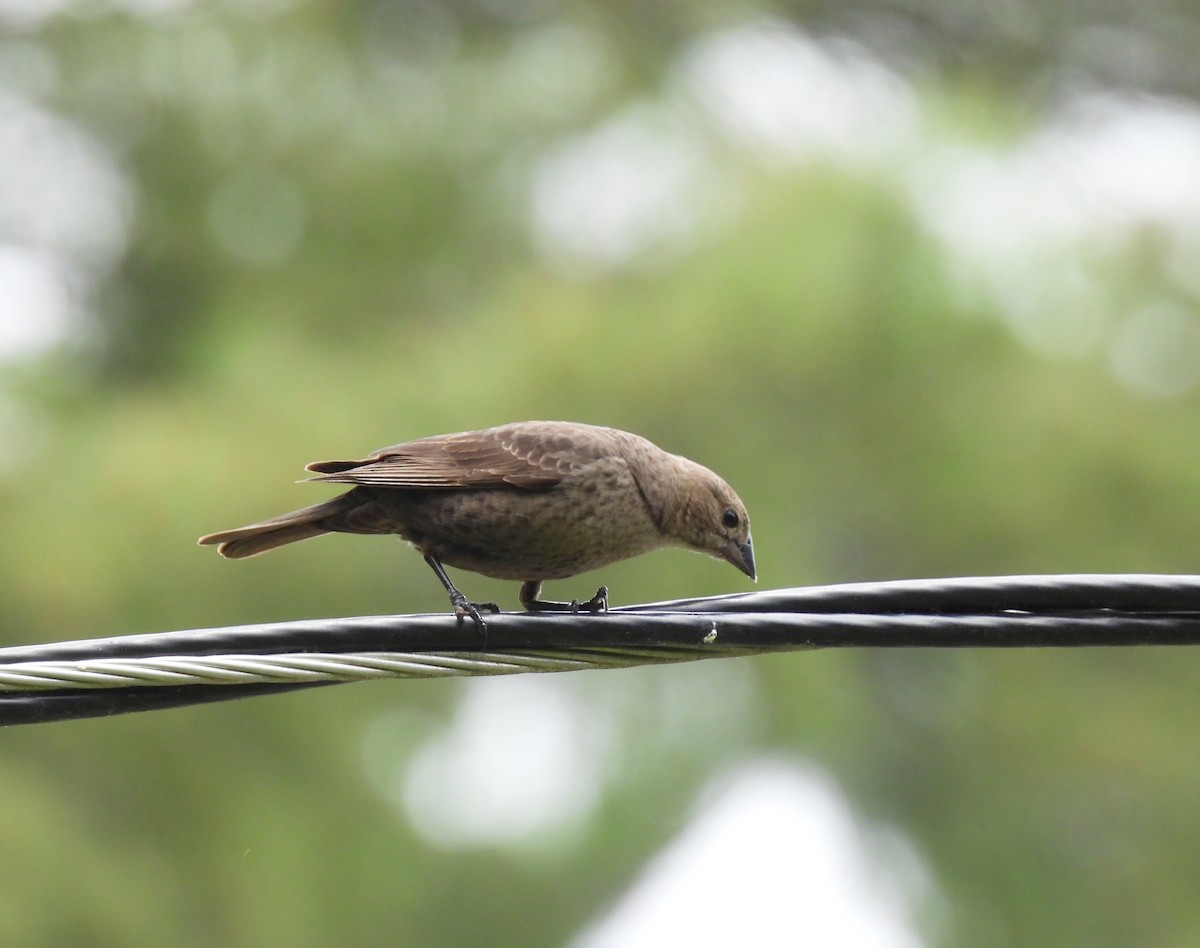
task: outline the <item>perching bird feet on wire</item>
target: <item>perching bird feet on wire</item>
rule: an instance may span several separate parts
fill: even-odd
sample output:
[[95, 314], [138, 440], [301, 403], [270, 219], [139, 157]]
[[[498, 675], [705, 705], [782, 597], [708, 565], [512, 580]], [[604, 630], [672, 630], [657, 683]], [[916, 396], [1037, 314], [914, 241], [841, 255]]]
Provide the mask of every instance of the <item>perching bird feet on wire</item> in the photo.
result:
[[497, 615], [500, 611], [499, 605], [493, 602], [477, 603], [472, 602], [455, 586], [446, 573], [437, 557], [432, 554], [426, 554], [424, 558], [434, 571], [446, 590], [453, 608], [454, 613], [461, 623], [462, 619], [469, 616], [475, 624], [481, 635], [486, 642], [487, 628], [479, 610], [483, 609]]
[[565, 612], [576, 614], [580, 612], [597, 613], [606, 613], [608, 609], [608, 586], [600, 586], [595, 594], [588, 600], [582, 603], [577, 599], [566, 602], [539, 599], [542, 585], [541, 581], [527, 581], [521, 585], [518, 596], [520, 604], [528, 611]]

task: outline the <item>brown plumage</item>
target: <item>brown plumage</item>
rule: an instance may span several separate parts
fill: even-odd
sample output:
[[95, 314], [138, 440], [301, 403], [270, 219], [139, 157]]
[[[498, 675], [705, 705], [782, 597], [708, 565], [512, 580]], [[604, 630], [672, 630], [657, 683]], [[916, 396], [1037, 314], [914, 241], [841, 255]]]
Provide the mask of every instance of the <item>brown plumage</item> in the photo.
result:
[[[446, 576], [442, 563], [498, 578], [521, 581], [520, 602], [529, 609], [581, 608], [579, 603], [547, 603], [538, 598], [543, 580], [564, 578], [665, 546], [679, 546], [724, 559], [752, 578], [756, 577], [748, 516], [738, 495], [715, 473], [685, 458], [664, 451], [642, 437], [615, 429], [568, 422], [533, 421], [415, 440], [376, 451], [365, 460], [314, 462], [306, 468], [318, 475], [309, 480], [354, 485], [350, 491], [328, 501], [241, 528], [203, 536], [200, 545], [216, 544], [223, 557], [242, 558], [327, 532], [397, 534], [419, 550], [444, 584], [458, 615], [468, 614], [482, 627], [478, 609], [495, 605], [469, 603]], [[582, 607], [597, 612], [607, 607], [604, 587]]]

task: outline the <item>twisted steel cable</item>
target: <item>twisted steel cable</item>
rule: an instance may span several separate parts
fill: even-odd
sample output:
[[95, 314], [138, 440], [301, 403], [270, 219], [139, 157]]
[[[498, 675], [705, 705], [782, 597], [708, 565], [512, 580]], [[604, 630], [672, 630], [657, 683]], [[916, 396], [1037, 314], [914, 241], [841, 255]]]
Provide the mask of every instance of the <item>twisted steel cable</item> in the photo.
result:
[[796, 588], [621, 607], [602, 615], [509, 613], [489, 617], [485, 641], [472, 625], [445, 614], [319, 619], [84, 640], [0, 649], [0, 724], [29, 723], [170, 707], [368, 679], [452, 677], [611, 668], [812, 648], [845, 647], [1056, 647], [1200, 644], [1200, 577], [1156, 575], [1061, 575], [918, 580]]

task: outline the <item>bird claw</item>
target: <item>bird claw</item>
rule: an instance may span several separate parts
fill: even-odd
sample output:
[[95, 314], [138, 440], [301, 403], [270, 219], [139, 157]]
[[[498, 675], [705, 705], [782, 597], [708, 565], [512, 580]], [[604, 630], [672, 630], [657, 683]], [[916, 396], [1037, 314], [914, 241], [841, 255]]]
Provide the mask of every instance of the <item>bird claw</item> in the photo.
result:
[[582, 602], [574, 598], [568, 602], [538, 599], [537, 595], [540, 590], [540, 583], [526, 583], [522, 588], [521, 603], [531, 612], [567, 612], [575, 615], [583, 612], [595, 614], [608, 612], [608, 588], [602, 585], [589, 600]]
[[576, 603], [578, 608], [593, 614], [598, 613], [607, 613], [608, 609], [608, 588], [605, 586], [601, 586], [591, 599], [581, 604]]
[[459, 627], [467, 616], [473, 621], [481, 637], [482, 642], [481, 648], [487, 645], [487, 627], [479, 610], [485, 610], [493, 614], [497, 614], [501, 611], [496, 603], [473, 603], [460, 593], [450, 597]]

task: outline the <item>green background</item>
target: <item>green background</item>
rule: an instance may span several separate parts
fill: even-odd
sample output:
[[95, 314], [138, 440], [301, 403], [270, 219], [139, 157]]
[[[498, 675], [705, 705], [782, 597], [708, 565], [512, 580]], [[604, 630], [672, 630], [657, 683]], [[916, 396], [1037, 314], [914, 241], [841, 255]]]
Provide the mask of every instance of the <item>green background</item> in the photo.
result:
[[[1147, 4], [1124, 16], [1104, 5], [740, 4], [328, 3], [12, 6], [0, 18], [0, 87], [9, 128], [46, 170], [0, 183], [0, 243], [56, 254], [79, 299], [62, 337], [0, 361], [0, 612], [6, 645], [319, 616], [444, 610], [446, 597], [419, 557], [388, 538], [330, 537], [238, 564], [196, 547], [195, 537], [320, 500], [328, 490], [293, 483], [308, 460], [357, 455], [398, 440], [528, 418], [564, 418], [632, 429], [723, 474], [750, 508], [761, 587], [968, 574], [1197, 571], [1200, 198], [1176, 167], [1198, 153], [1193, 5]], [[1189, 649], [821, 652], [529, 681], [370, 683], [221, 705], [0, 731], [0, 940], [9, 945], [564, 944], [600, 918], [688, 823], [715, 780], [764, 759], [828, 774], [865, 826], [890, 827], [931, 881], [906, 904], [925, 944], [1187, 945], [1200, 929], [1200, 759], [1194, 734], [1200, 659]], [[671, 550], [547, 588], [566, 599], [608, 583], [615, 603], [740, 591], [750, 584], [725, 565]], [[509, 760], [439, 770], [435, 749], [471, 736]], [[469, 596], [515, 608], [515, 585], [458, 574]], [[516, 793], [540, 801], [517, 818], [503, 806]], [[21, 198], [46, 228], [16, 226]]]

